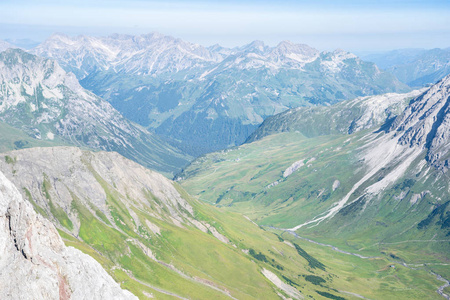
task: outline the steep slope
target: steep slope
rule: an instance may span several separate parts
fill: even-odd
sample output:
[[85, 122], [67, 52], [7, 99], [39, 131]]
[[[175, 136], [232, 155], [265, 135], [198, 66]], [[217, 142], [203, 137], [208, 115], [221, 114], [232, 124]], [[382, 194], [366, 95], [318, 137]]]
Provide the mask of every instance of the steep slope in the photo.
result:
[[[70, 147], [36, 148], [9, 152], [0, 156], [0, 170], [19, 187], [22, 193], [39, 213], [53, 222], [57, 227], [66, 244], [75, 247], [92, 256], [125, 288], [130, 290], [141, 299], [153, 298], [242, 299], [277, 299], [285, 297], [294, 299], [311, 298], [356, 299], [363, 296], [378, 299], [394, 295], [399, 299], [419, 299], [430, 295], [431, 299], [435, 298], [433, 291], [440, 282], [422, 270], [412, 270], [397, 263], [395, 273], [378, 271], [391, 263], [386, 256], [368, 260], [341, 253], [336, 253], [331, 249], [300, 240], [285, 234], [281, 237], [260, 228], [243, 216], [214, 208], [192, 199], [175, 183], [162, 176], [116, 154], [103, 152], [94, 153]], [[409, 281], [414, 276], [418, 276], [419, 280]], [[367, 281], [372, 288], [367, 290]], [[399, 278], [393, 280], [393, 273]], [[388, 281], [391, 285], [384, 289]]]
[[119, 286], [93, 258], [71, 247], [66, 247], [53, 224], [35, 212], [30, 203], [23, 200], [21, 195], [14, 185], [0, 171], [0, 240], [2, 241], [0, 249], [0, 299], [81, 299], [85, 298], [94, 299], [138, 299], [128, 291], [121, 290]]
[[[189, 298], [229, 298], [230, 294], [240, 298], [250, 298], [265, 295], [270, 299], [277, 296], [256, 265], [242, 252], [232, 246], [239, 240], [230, 241], [223, 233], [222, 225], [216, 219], [201, 212], [187, 197], [182, 195], [168, 179], [114, 153], [80, 151], [76, 148], [34, 148], [11, 152], [1, 158], [0, 168], [21, 188], [23, 196], [28, 198], [38, 212], [53, 221], [58, 227], [67, 244], [78, 248], [94, 256], [110, 273], [114, 278], [141, 298], [153, 296], [160, 298], [174, 297]], [[250, 223], [241, 217], [239, 222]]]
[[401, 115], [382, 126], [382, 130], [363, 130], [350, 134], [338, 134], [308, 138], [297, 132], [292, 132], [270, 135], [254, 142], [226, 151], [209, 154], [196, 160], [177, 177], [188, 191], [202, 199], [212, 199], [217, 205], [246, 214], [257, 223], [305, 237], [366, 257], [387, 254], [406, 265], [417, 264], [450, 278], [449, 269], [445, 267], [449, 262], [450, 209], [448, 199], [449, 188], [447, 135], [450, 130], [447, 121], [447, 102], [450, 95], [448, 76], [413, 100]]
[[51, 141], [88, 147], [92, 149], [116, 151], [147, 166], [169, 174], [183, 166], [189, 158], [159, 138], [127, 120], [107, 102], [87, 91], [81, 87], [73, 74], [67, 73], [54, 61], [37, 57], [17, 49], [11, 49], [0, 53], [0, 100], [0, 120], [12, 126], [20, 129], [35, 139]]
[[393, 119], [397, 115], [403, 112], [410, 100], [421, 94], [425, 89], [413, 91], [405, 94], [385, 94], [376, 96], [362, 97], [346, 101], [330, 106], [301, 107], [288, 110], [282, 113], [267, 118], [251, 135], [246, 142], [252, 142], [263, 138], [268, 135], [283, 132], [299, 132], [307, 137], [313, 137], [323, 135], [352, 133], [366, 129], [378, 127], [383, 124], [389, 119]]
[[400, 137], [399, 141], [401, 145], [418, 146], [427, 149], [427, 154], [426, 158], [429, 163], [445, 172], [449, 167], [450, 147], [450, 110], [449, 106], [450, 100], [450, 75], [449, 75], [430, 88], [427, 92], [420, 97], [416, 98], [408, 107], [401, 116], [397, 117], [389, 130], [396, 132]]
[[299, 45], [285, 41], [274, 47], [270, 47], [258, 41], [242, 47], [228, 49], [218, 46], [206, 48], [159, 34], [152, 34], [133, 37], [116, 35], [104, 38], [80, 37], [72, 38], [56, 34], [32, 51], [40, 55], [55, 58], [68, 70], [75, 72], [84, 87], [107, 100], [127, 118], [160, 134], [179, 140], [185, 149], [196, 155], [242, 143], [248, 136], [266, 117], [293, 107], [315, 104], [327, 104], [366, 95], [407, 91], [408, 87], [388, 73], [381, 71], [372, 63], [363, 62], [353, 54], [340, 50], [332, 52], [321, 52], [306, 45]]

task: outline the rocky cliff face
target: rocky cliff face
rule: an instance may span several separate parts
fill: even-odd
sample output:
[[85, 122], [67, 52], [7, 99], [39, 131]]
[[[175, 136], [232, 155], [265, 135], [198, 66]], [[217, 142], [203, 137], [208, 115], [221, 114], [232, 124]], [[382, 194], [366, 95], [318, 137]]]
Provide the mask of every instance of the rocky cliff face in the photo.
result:
[[169, 173], [183, 166], [186, 162], [183, 154], [154, 135], [127, 120], [107, 102], [82, 88], [73, 74], [65, 72], [56, 61], [37, 57], [18, 49], [10, 49], [0, 53], [0, 120], [24, 131], [36, 139], [56, 141], [88, 147], [92, 149], [114, 151], [118, 152], [147, 166]]
[[0, 298], [5, 299], [138, 299], [128, 291], [123, 291], [120, 287], [94, 259], [71, 247], [66, 247], [53, 224], [36, 213], [30, 203], [23, 200], [21, 195], [15, 186], [0, 171]]
[[399, 141], [400, 145], [418, 146], [427, 149], [427, 160], [435, 166], [441, 169], [448, 169], [449, 165], [450, 127], [450, 110], [449, 106], [450, 100], [450, 76], [447, 76], [429, 89], [423, 94], [415, 99], [395, 121], [390, 128], [400, 136]]
[[[0, 164], [6, 175], [17, 185], [26, 189], [32, 197], [32, 201], [45, 210], [49, 216], [56, 215], [55, 221], [77, 235], [80, 228], [79, 217], [74, 213], [73, 206], [78, 205], [90, 208], [93, 214], [103, 214], [113, 224], [117, 223], [116, 228], [120, 229], [120, 224], [115, 217], [116, 211], [110, 209], [118, 203], [134, 221], [129, 224], [136, 231], [140, 225], [139, 220], [132, 208], [131, 204], [141, 208], [147, 207], [149, 199], [156, 199], [152, 206], [152, 215], [161, 219], [165, 219], [171, 223], [182, 223], [193, 216], [193, 208], [179, 193], [168, 179], [158, 173], [149, 170], [113, 152], [97, 152], [83, 151], [78, 148], [70, 147], [50, 147], [48, 148], [35, 148], [9, 152]], [[134, 199], [132, 204], [129, 199]]]
[[[228, 216], [212, 210], [193, 199], [179, 186], [162, 175], [112, 152], [92, 152], [72, 147], [47, 147], [17, 150], [0, 155], [0, 168], [5, 176], [19, 188], [30, 209], [30, 203], [40, 215], [37, 220], [43, 220], [42, 215], [56, 226], [65, 242], [94, 257], [114, 278], [139, 297], [158, 297], [162, 294], [183, 298], [217, 299], [224, 295], [240, 298], [259, 293], [255, 298], [272, 293], [272, 288], [266, 283], [261, 284], [270, 288], [260, 293], [261, 285], [255, 286], [246, 279], [237, 284], [234, 279], [250, 277], [265, 282], [264, 277], [242, 251], [238, 250], [236, 243], [239, 230], [224, 230], [224, 226], [234, 225], [234, 221], [226, 221]], [[35, 253], [23, 247], [16, 251], [19, 255], [23, 248], [27, 257], [36, 257]], [[95, 278], [80, 277], [80, 281], [91, 281], [96, 284]], [[252, 225], [241, 216], [236, 216], [246, 226]], [[242, 290], [250, 289], [253, 293], [243, 294]], [[4, 250], [10, 254], [13, 248]], [[251, 230], [261, 231], [256, 227]], [[30, 223], [38, 224], [36, 220]]]

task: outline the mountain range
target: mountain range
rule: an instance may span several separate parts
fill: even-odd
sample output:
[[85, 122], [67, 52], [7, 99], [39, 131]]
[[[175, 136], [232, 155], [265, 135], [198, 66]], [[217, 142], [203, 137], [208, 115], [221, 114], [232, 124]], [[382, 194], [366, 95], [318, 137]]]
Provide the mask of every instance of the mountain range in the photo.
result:
[[56, 59], [64, 69], [76, 74], [82, 86], [107, 100], [127, 118], [173, 140], [191, 154], [196, 155], [242, 143], [249, 135], [266, 117], [296, 106], [328, 104], [361, 96], [392, 92], [408, 91], [409, 87], [399, 81], [389, 73], [381, 71], [372, 63], [364, 62], [354, 55], [345, 51], [321, 52], [306, 45], [300, 45], [285, 41], [272, 48], [259, 41], [232, 49], [216, 46], [207, 48], [157, 33], [139, 36], [117, 35], [101, 38], [84, 36], [72, 37], [55, 34], [31, 51], [38, 55]]
[[[62, 144], [75, 145], [100, 150], [116, 151], [145, 165], [169, 174], [176, 171], [189, 160], [189, 156], [172, 147], [161, 138], [126, 119], [107, 102], [81, 87], [73, 74], [65, 72], [56, 61], [38, 57], [18, 49], [10, 49], [0, 53], [0, 100], [0, 121], [19, 129], [38, 140], [44, 140]], [[17, 147], [26, 146], [19, 138], [15, 143]]]
[[450, 73], [450, 48], [441, 49], [437, 48], [429, 50], [421, 49], [409, 49], [395, 50], [383, 53], [368, 55], [361, 57], [365, 60], [373, 62], [385, 70], [393, 74], [401, 81], [413, 87], [419, 87], [436, 83], [438, 81]]
[[[450, 296], [450, 270], [449, 131], [450, 75], [441, 79], [445, 71], [431, 71], [439, 59], [445, 60], [445, 54], [435, 51], [435, 59], [423, 60], [425, 72], [439, 82], [415, 91], [388, 73], [344, 50], [326, 52], [285, 41], [272, 48], [259, 40], [241, 47], [201, 46], [156, 33], [141, 36], [117, 35], [102, 38], [56, 34], [29, 52], [5, 44], [0, 56], [0, 224], [0, 298], [97, 299], [174, 299], [439, 299]], [[385, 66], [395, 67], [395, 60], [419, 69], [416, 58], [429, 52], [418, 49], [388, 55]]]

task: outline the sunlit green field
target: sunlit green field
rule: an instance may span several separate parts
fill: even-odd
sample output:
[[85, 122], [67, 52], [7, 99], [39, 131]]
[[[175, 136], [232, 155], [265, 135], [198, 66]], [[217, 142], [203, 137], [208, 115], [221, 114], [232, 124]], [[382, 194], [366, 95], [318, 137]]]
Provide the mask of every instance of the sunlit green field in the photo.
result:
[[[367, 138], [367, 131], [352, 135], [340, 135], [306, 138], [299, 133], [285, 133], [268, 136], [261, 140], [229, 150], [209, 154], [194, 161], [178, 178], [185, 189], [202, 200], [227, 210], [242, 213], [267, 230], [273, 231], [293, 239], [292, 235], [278, 228], [291, 228], [312, 219], [329, 208], [337, 201], [343, 198], [367, 169], [358, 155]], [[382, 296], [364, 295], [369, 298], [388, 299], [393, 289], [416, 298], [413, 286], [426, 279], [432, 271], [449, 278], [449, 240], [442, 222], [445, 213], [434, 216], [432, 206], [435, 200], [429, 195], [445, 196], [448, 179], [445, 175], [433, 173], [426, 177], [410, 175], [415, 168], [411, 167], [408, 171], [377, 198], [355, 202], [347, 206], [332, 218], [316, 226], [306, 226], [296, 231], [299, 235], [324, 244], [337, 247], [341, 250], [372, 258], [363, 259], [347, 254], [332, 254], [341, 256], [342, 264], [356, 266], [354, 278], [366, 277], [359, 273], [374, 272], [398, 279], [404, 286], [391, 287], [392, 281], [380, 284], [379, 289], [387, 293]], [[363, 195], [366, 187], [376, 181], [390, 170], [383, 169], [354, 191], [349, 202]], [[302, 161], [303, 165], [286, 178], [282, 173], [296, 161]], [[425, 189], [431, 192], [415, 205], [411, 205], [412, 197]], [[330, 254], [321, 253], [318, 257], [333, 264]], [[316, 244], [306, 243], [314, 251], [326, 251]], [[376, 271], [372, 263], [384, 261], [384, 266], [378, 265]], [[417, 225], [425, 220], [431, 221], [426, 227]], [[340, 181], [338, 187], [332, 187], [336, 180]], [[413, 284], [409, 288], [407, 282]], [[428, 286], [432, 290], [437, 287]]]

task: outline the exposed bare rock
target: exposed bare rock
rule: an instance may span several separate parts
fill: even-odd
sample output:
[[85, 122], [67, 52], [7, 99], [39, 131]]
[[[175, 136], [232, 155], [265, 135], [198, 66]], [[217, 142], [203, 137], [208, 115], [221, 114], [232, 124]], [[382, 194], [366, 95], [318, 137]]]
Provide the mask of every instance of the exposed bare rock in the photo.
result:
[[248, 138], [247, 142], [250, 142], [261, 139], [265, 136], [281, 132], [299, 132], [308, 137], [333, 134], [350, 134], [364, 130], [378, 127], [402, 112], [408, 105], [409, 100], [421, 95], [426, 89], [422, 89], [400, 94], [396, 93], [390, 93], [373, 96], [359, 97], [352, 100], [344, 101], [331, 106], [323, 106], [301, 107], [290, 109], [266, 119], [258, 129]]
[[340, 181], [338, 180], [336, 180], [333, 182], [332, 189], [334, 192], [338, 187], [339, 189], [340, 183]]
[[[33, 197], [33, 201], [46, 210], [50, 214], [50, 200], [55, 207], [63, 209], [74, 225], [73, 232], [77, 234], [77, 216], [72, 214], [72, 206], [75, 199], [95, 215], [97, 210], [102, 212], [108, 219], [113, 220], [107, 202], [108, 194], [114, 195], [115, 199], [121, 202], [127, 207], [133, 205], [140, 208], [147, 208], [151, 200], [154, 209], [150, 211], [154, 217], [168, 221], [180, 226], [185, 222], [186, 217], [193, 217], [193, 208], [179, 193], [172, 182], [162, 175], [148, 169], [113, 152], [96, 152], [84, 151], [74, 147], [50, 147], [48, 148], [36, 148], [13, 151], [5, 155], [14, 158], [14, 163], [6, 164], [4, 155], [0, 155], [0, 169], [19, 187], [27, 189]], [[139, 218], [133, 216], [133, 220], [137, 230]], [[132, 209], [128, 209], [128, 213], [132, 216], [136, 213]]]
[[448, 170], [449, 164], [450, 128], [450, 110], [449, 106], [450, 100], [450, 76], [447, 76], [413, 101], [391, 126], [391, 131], [396, 131], [401, 136], [398, 142], [402, 145], [417, 146], [427, 149], [427, 160], [434, 166], [444, 170]]
[[[141, 225], [145, 226], [156, 235], [161, 235], [161, 229], [155, 224], [147, 220], [142, 225], [133, 208], [143, 209], [155, 218], [171, 223], [181, 228], [192, 225], [205, 232], [210, 232], [219, 240], [225, 243], [230, 243], [229, 239], [222, 234], [218, 232], [216, 228], [204, 221], [195, 220], [193, 207], [182, 196], [171, 181], [162, 175], [146, 168], [113, 152], [96, 152], [84, 151], [74, 147], [48, 147], [46, 148], [35, 148], [12, 151], [6, 154], [0, 154], [0, 168], [11, 181], [21, 188], [24, 196], [32, 195], [32, 200], [46, 211], [48, 215], [52, 217], [51, 206], [62, 209], [73, 224], [73, 228], [65, 228], [77, 235], [79, 231], [79, 222], [77, 214], [73, 212], [74, 201], [78, 202], [95, 216], [98, 211], [106, 216], [116, 229], [120, 229], [115, 222], [110, 210], [111, 200], [107, 200], [111, 195], [127, 209], [127, 213], [132, 217], [132, 229], [136, 232]], [[57, 225], [60, 220], [52, 219]]]
[[94, 259], [71, 247], [66, 247], [54, 226], [47, 220], [35, 213], [30, 203], [24, 200], [15, 186], [0, 171], [0, 299], [138, 299], [128, 291], [123, 291], [120, 287]]
[[71, 73], [66, 73], [56, 61], [35, 56], [18, 49], [9, 49], [0, 53], [0, 121], [19, 129], [36, 139], [49, 141], [54, 140], [77, 146], [88, 147], [95, 150], [115, 151], [146, 166], [163, 172], [170, 173], [176, 171], [187, 162], [181, 152], [168, 144], [155, 135], [127, 120], [109, 103], [81, 87], [75, 76]]
[[283, 177], [287, 177], [304, 165], [304, 159], [301, 159], [295, 162], [290, 166], [283, 172]]
[[266, 269], [263, 269], [261, 273], [275, 285], [282, 290], [291, 297], [295, 299], [303, 299], [303, 297], [298, 290], [291, 286], [285, 283], [276, 275], [272, 272]]

